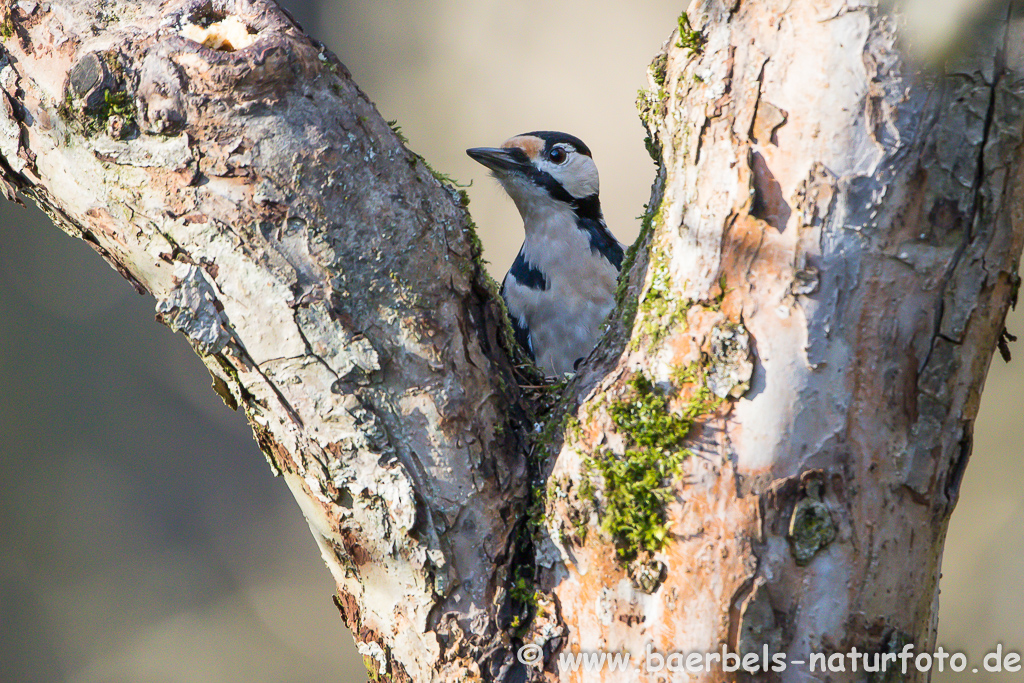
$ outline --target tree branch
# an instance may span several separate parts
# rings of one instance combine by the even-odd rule
[[[574,387],[579,407],[554,458],[547,494],[543,584],[563,619],[570,649],[631,652],[635,664],[651,646],[663,654],[720,652],[781,654],[788,662],[808,661],[810,653],[889,652],[910,642],[918,653],[934,649],[941,548],[967,459],[981,387],[1015,289],[1024,232],[1020,214],[1024,85],[1020,22],[1009,21],[1005,2],[970,37],[968,51],[946,64],[944,76],[917,65],[899,41],[899,16],[865,5],[830,14],[821,2],[758,3],[697,0],[680,19],[678,30],[651,66],[651,89],[638,102],[660,167],[630,283],[641,288],[638,307],[624,307],[603,352]],[[690,679],[726,680],[721,664]],[[909,680],[927,680],[927,674],[911,671]]]
[[[485,651],[498,669],[513,659],[497,625],[498,610],[508,599],[504,583],[525,482],[516,385],[500,343],[502,316],[480,266],[478,245],[461,196],[405,147],[332,54],[302,34],[272,1],[118,3],[82,1],[6,5],[1,77],[6,103],[5,183],[37,201],[63,230],[86,240],[135,286],[155,295],[158,318],[189,338],[228,404],[242,407],[265,454],[295,494],[338,585],[341,611],[366,652],[399,679],[427,679],[436,668],[454,677],[483,666]]]

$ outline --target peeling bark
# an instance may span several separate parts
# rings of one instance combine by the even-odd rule
[[[2,82],[6,107],[5,182],[37,201],[63,230],[86,240],[138,289],[154,294],[158,319],[186,336],[212,373],[215,386],[228,403],[243,408],[272,467],[292,489],[337,584],[341,612],[369,655],[396,680],[425,680],[440,674],[453,677],[513,662],[496,616],[507,599],[504,583],[525,473],[512,369],[498,343],[501,317],[480,269],[475,239],[460,196],[405,147],[332,54],[305,36],[273,2],[11,3],[2,9],[12,35],[3,42]],[[238,50],[229,42],[213,50],[185,37],[230,20],[247,25],[252,44]],[[465,632],[468,643],[459,651],[454,633]]]
[[[569,435],[554,460],[546,542],[552,548],[545,586],[557,599],[573,651],[644,651],[769,653],[807,662],[811,653],[888,652],[912,642],[915,653],[934,651],[941,548],[966,463],[983,380],[1016,287],[1024,227],[1021,221],[1021,148],[1024,95],[1021,20],[1002,6],[982,23],[967,52],[947,62],[942,77],[918,67],[901,49],[898,19],[869,4],[697,1],[652,67],[652,92],[641,98],[641,110],[662,164],[642,248],[652,250],[644,275],[632,275],[642,294],[634,321],[627,316],[615,329],[623,354],[606,353],[576,386],[582,428]],[[627,383],[641,373],[663,388],[678,413],[693,409],[693,396],[702,384],[727,400],[704,408],[664,506],[666,541],[641,548],[637,558],[665,578],[652,586],[637,582],[637,565],[613,561],[624,540],[599,525],[608,514],[607,477],[594,476],[594,461],[627,458],[635,443],[614,420],[614,406],[634,400]],[[753,374],[744,369],[744,344],[723,355],[722,330],[730,325],[748,332]],[[771,679],[802,680],[807,667],[791,666]],[[721,667],[688,680],[729,680]],[[578,540],[581,514],[597,532]],[[563,673],[563,680],[598,680],[599,676]],[[863,680],[848,669],[829,680]],[[738,393],[720,392],[723,374]],[[904,680],[927,680],[929,674],[911,671]],[[619,672],[603,680],[633,680]]]
[[[1024,118],[1024,23],[1004,9],[984,20],[969,49],[933,76],[902,51],[898,19],[871,3],[695,1],[651,69],[652,89],[639,103],[660,168],[642,235],[629,256],[609,333],[552,410],[553,389],[528,387],[506,353],[514,351],[461,196],[406,148],[332,54],[308,37],[270,0],[176,0],[141,2],[2,2],[0,168],[7,197],[19,192],[40,204],[64,231],[86,240],[139,291],[154,294],[158,319],[189,339],[228,406],[244,409],[265,456],[296,497],[338,587],[336,602],[374,676],[395,680],[598,680],[602,674],[557,668],[559,653],[600,650],[646,651],[768,653],[806,660],[811,652],[932,650],[942,544],[967,459],[983,380],[1015,290],[1024,233],[1020,163]],[[604,672],[604,680],[644,680],[642,672]],[[516,658],[523,643],[539,647],[537,662]],[[770,677],[794,681],[806,674],[795,665]],[[720,666],[693,679],[730,679]]]

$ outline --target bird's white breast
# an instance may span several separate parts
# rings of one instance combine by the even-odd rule
[[[576,361],[587,356],[600,337],[604,320],[613,307],[618,271],[605,257],[591,248],[589,234],[577,227],[574,215],[569,207],[547,206],[542,211],[524,212],[526,236],[522,251],[527,262],[543,274],[546,284],[546,289],[534,289],[520,284],[511,274],[506,277],[504,284],[510,314],[520,320],[529,329],[536,363],[546,372],[557,375],[573,371]]]

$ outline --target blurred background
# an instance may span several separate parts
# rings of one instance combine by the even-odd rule
[[[4,477],[0,507],[0,681],[73,683],[302,682],[366,680],[365,670],[331,600],[333,585],[301,515],[284,484],[273,477],[241,414],[232,413],[209,388],[209,375],[182,339],[154,321],[153,299],[139,296],[85,244],[59,233],[38,211],[2,204],[0,208],[0,459]],[[521,225],[513,205],[464,151],[467,147],[496,145],[515,133],[536,129],[566,130],[587,141],[601,170],[603,203],[610,227],[625,244],[634,240],[654,172],[633,103],[649,61],[674,26],[684,0],[625,3],[608,0],[509,3],[495,0],[385,3],[284,0],[303,27],[337,53],[386,119],[396,119],[414,148],[436,168],[474,186],[468,191],[494,277],[502,277],[521,242]],[[939,640],[948,650],[965,650],[975,662],[998,642],[1006,649],[1024,650],[1024,624],[1018,616],[1024,565],[1024,496],[1019,483],[1024,423],[1019,417],[1024,398],[1024,346],[1018,346],[1020,361],[993,363],[976,430],[976,447],[946,544]],[[1024,333],[1024,309],[1008,321],[1009,330]],[[981,673],[972,680],[1001,680]]]

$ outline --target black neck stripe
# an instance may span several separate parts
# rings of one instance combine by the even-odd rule
[[[549,286],[544,274],[526,259],[521,249],[509,270],[509,275],[514,278],[519,285],[532,289],[541,290],[546,290]]]
[[[546,189],[553,199],[564,203],[572,208],[577,220],[577,227],[588,233],[591,249],[605,257],[617,270],[621,269],[623,257],[623,249],[606,226],[597,193],[581,198],[572,197],[550,174],[535,169],[533,181]]]
[[[608,229],[602,218],[594,219],[577,215],[577,227],[588,234],[591,250],[600,254],[614,266],[616,270],[620,270],[623,258],[623,251],[622,247]]]
[[[574,197],[549,173],[536,168],[531,165],[529,172],[530,180],[539,186],[544,188],[552,198],[570,206],[577,215],[601,220],[602,216],[598,194],[596,193],[580,198]]]

